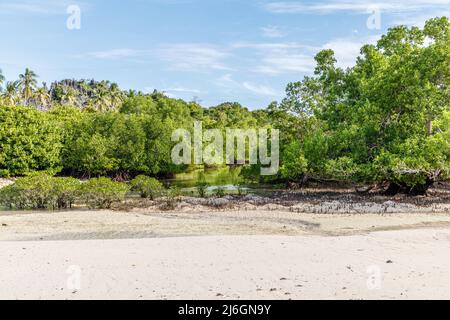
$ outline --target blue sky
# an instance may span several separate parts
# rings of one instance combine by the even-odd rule
[[[149,91],[156,89],[166,92],[170,96],[191,100],[195,96],[204,106],[213,106],[225,101],[237,101],[252,109],[265,107],[272,101],[282,99],[287,82],[301,80],[304,75],[311,74],[314,67],[313,56],[323,48],[333,48],[342,67],[351,66],[362,44],[373,42],[390,27],[397,24],[422,25],[428,18],[445,15],[450,17],[450,0],[399,0],[357,1],[353,0],[283,1],[259,0],[107,0],[77,1],[55,0],[0,0],[0,26],[2,33],[0,52],[0,66],[8,80],[13,80],[28,66],[40,76],[38,80],[48,82],[68,78],[107,79],[118,83],[122,88]],[[66,25],[68,5],[78,5],[81,11],[81,29],[69,30]]]

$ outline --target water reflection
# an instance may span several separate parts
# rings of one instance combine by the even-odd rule
[[[240,177],[241,167],[232,168],[228,167],[222,167],[224,168],[204,169],[198,169],[184,173],[176,174],[174,178],[166,180],[168,184],[184,189],[196,188],[195,187],[197,183],[202,181],[209,184],[213,190],[219,187],[227,191],[237,190],[238,187],[242,187],[243,181],[242,177]]]

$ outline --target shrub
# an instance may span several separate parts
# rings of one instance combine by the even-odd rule
[[[207,190],[210,185],[206,181],[202,180],[196,183],[196,188],[199,196],[203,198],[204,197],[206,196]]]
[[[90,208],[96,208],[103,209],[110,208],[114,202],[122,201],[125,197],[126,193],[129,191],[129,187],[125,183],[117,182],[112,181],[111,179],[102,177],[103,178],[94,178],[85,183],[81,187],[81,197]]]
[[[225,195],[225,189],[224,187],[220,187],[220,186],[216,188],[215,192],[215,196],[220,197],[224,197]]]
[[[0,191],[0,201],[3,205],[13,209],[36,209],[53,208],[55,204],[55,196],[53,190],[53,177],[44,173],[35,173],[35,174],[25,177],[17,179],[15,183],[5,188]]]
[[[0,106],[0,176],[10,176],[25,175],[31,172],[41,170],[60,170],[61,162],[60,155],[62,147],[62,133],[54,118],[49,114],[29,107],[15,106],[8,107]]]
[[[133,191],[139,192],[142,198],[150,198],[152,201],[163,193],[164,188],[163,184],[156,179],[142,175],[140,175],[131,181],[131,187]]]
[[[182,194],[181,190],[178,187],[174,186],[167,189],[165,191],[165,196],[166,194],[165,202],[161,208],[164,210],[174,210],[176,206],[176,202],[177,197],[181,196]]]
[[[26,203],[26,198],[24,194],[19,189],[16,184],[12,184],[1,189],[0,192],[0,205],[4,207],[6,207],[10,209],[25,209]]]
[[[241,184],[237,184],[237,187],[236,185],[238,194],[240,196],[244,195],[245,191],[243,186]]]
[[[73,203],[76,201],[79,196],[81,183],[78,179],[72,178],[60,177],[62,178],[53,178],[53,189],[55,200],[56,207],[59,209],[63,209],[72,208]]]

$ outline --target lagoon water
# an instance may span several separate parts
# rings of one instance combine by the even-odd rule
[[[236,168],[222,167],[224,168],[204,169],[196,169],[192,171],[178,174],[176,174],[174,178],[164,180],[168,184],[180,188],[187,192],[195,192],[197,182],[204,181],[210,185],[207,191],[213,191],[220,187],[227,192],[236,192],[243,182],[243,180],[240,176],[241,167]],[[250,188],[246,187],[242,188],[247,190]]]
[[[279,186],[275,185],[261,184],[260,183],[254,184],[247,183],[240,175],[242,167],[223,167],[219,168],[207,169],[200,168],[184,173],[176,174],[174,178],[164,180],[163,182],[170,186],[178,187],[186,194],[197,195],[197,190],[196,186],[198,182],[203,181],[208,183],[207,193],[212,194],[219,188],[223,190],[227,194],[235,194],[243,192],[243,193],[248,194],[270,195],[279,190]]]

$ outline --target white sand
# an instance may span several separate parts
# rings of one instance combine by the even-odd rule
[[[28,241],[0,242],[0,299],[217,299],[379,299],[450,299],[450,229],[422,229],[388,231],[359,235],[335,237],[310,235],[298,236],[224,236],[175,238],[47,241]],[[77,288],[77,278],[82,286]]]
[[[450,299],[450,213],[345,214],[310,214],[285,211],[220,211],[195,213],[189,212],[116,212],[107,211],[89,211],[0,213],[0,299],[262,299]]]
[[[356,235],[379,231],[427,228],[450,228],[450,213],[435,213],[419,214],[415,213],[377,214],[320,214],[300,213],[285,211],[265,211],[261,210],[247,211],[214,211],[197,213],[187,212],[120,212],[105,210],[97,211],[31,212],[18,213],[0,212],[0,240],[79,240],[168,237],[234,235],[287,235],[291,236],[306,235],[336,236],[345,235]]]

